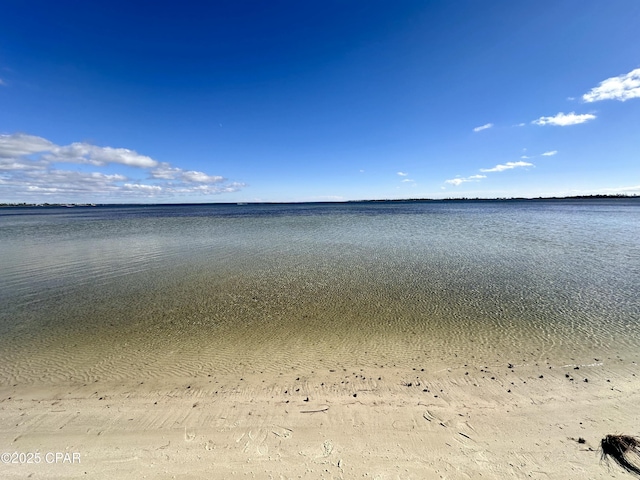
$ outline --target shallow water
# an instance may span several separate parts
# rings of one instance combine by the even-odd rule
[[[99,379],[187,376],[231,372],[312,369],[316,366],[390,365],[435,368],[502,361],[563,363],[639,351],[640,343],[640,303],[636,292],[640,283],[640,201],[633,199],[479,202],[411,202],[275,205],[138,206],[52,208],[13,208],[0,210],[0,382],[84,382]]]

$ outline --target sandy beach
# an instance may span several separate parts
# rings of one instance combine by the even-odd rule
[[[243,376],[209,374],[177,379],[95,382],[90,384],[16,385],[0,389],[0,442],[5,454],[0,470],[1,478],[95,479],[304,478],[340,479],[345,478],[414,479],[515,478],[572,479],[632,478],[616,465],[601,462],[598,450],[600,439],[610,433],[638,434],[640,423],[637,410],[640,394],[636,359],[611,357],[573,365],[529,364],[469,365],[430,373],[419,368],[345,368],[338,370],[295,371],[288,374],[249,372]],[[40,453],[30,459],[37,463],[22,464],[30,453]]]

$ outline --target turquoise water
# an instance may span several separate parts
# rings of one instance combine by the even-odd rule
[[[72,382],[113,377],[200,375],[206,372],[233,372],[255,367],[276,372],[289,367],[308,368],[320,361],[341,365],[412,364],[418,360],[432,368],[518,357],[522,360],[557,362],[637,350],[640,346],[640,202],[636,199],[597,200],[436,202],[373,202],[338,204],[150,206],[50,208],[9,208],[0,210],[0,380],[4,382]]]

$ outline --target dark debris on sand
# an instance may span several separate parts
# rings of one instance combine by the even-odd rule
[[[611,458],[620,466],[625,470],[640,477],[640,440],[636,437],[625,435],[608,435],[601,440],[601,459],[607,461]]]

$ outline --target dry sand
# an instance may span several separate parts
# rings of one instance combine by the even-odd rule
[[[309,478],[335,479],[352,478],[408,479],[525,478],[570,479],[633,478],[616,466],[600,462],[598,441],[608,433],[640,434],[640,373],[634,360],[613,357],[581,365],[484,365],[428,372],[411,369],[375,368],[305,371],[278,374],[250,373],[242,377],[209,375],[184,378],[110,382],[96,381],[90,384],[39,384],[4,386],[0,389],[0,451],[18,462],[0,464],[0,478],[92,479]],[[40,463],[20,464],[32,452],[39,452]]]

